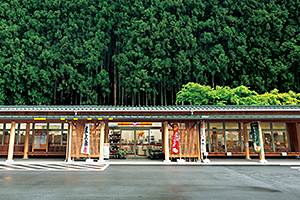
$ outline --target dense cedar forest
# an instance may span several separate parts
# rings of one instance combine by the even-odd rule
[[[279,92],[300,92],[300,0],[125,0],[0,0],[0,104],[24,105],[41,104],[96,104],[119,105],[166,105],[175,104],[177,92],[188,82],[192,82],[213,87],[222,86],[237,87],[243,85],[261,94],[278,88]]]

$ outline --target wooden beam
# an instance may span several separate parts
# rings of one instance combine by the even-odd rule
[[[15,128],[16,124],[15,121],[12,121],[11,123],[10,138],[9,143],[9,147],[8,156],[6,161],[9,162],[13,162],[13,158],[14,144],[15,132]]]
[[[24,150],[23,159],[28,159],[28,154],[29,144],[30,128],[30,123],[27,123],[26,126],[25,139],[24,146]]]

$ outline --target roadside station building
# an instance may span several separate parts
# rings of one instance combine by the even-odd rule
[[[184,105],[180,106],[161,106],[139,107],[105,106],[0,106],[0,155],[6,155],[8,162],[13,160],[14,155],[20,155],[26,159],[31,156],[38,155],[60,155],[65,156],[67,161],[76,158],[90,157],[95,159],[104,160],[103,147],[108,143],[110,147],[110,159],[115,158],[121,148],[125,150],[127,158],[145,158],[149,156],[149,149],[164,151],[164,160],[170,160],[179,157],[179,154],[172,154],[170,148],[172,141],[174,123],[179,123],[182,159],[192,162],[200,159],[200,122],[205,121],[206,149],[209,156],[259,156],[253,151],[252,138],[250,132],[250,123],[258,121],[261,123],[265,156],[300,156],[300,106],[202,106]],[[84,140],[83,136],[86,125],[90,128],[90,139],[89,154],[82,154],[81,150]]]

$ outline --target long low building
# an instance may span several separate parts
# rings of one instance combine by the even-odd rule
[[[247,158],[259,155],[254,152],[250,123],[258,121],[261,126],[265,156],[300,156],[300,106],[216,106],[212,105],[200,106],[189,105],[173,106],[130,107],[116,106],[69,106],[0,106],[0,155],[7,155],[7,161],[13,161],[14,155],[21,155],[26,159],[31,156],[38,155],[65,155],[67,160],[88,157],[101,160],[108,158],[124,158],[151,157],[151,152],[161,152],[164,160],[168,161],[180,157],[188,161],[196,161],[201,159],[201,151],[206,152],[208,156],[243,156]],[[180,133],[180,149],[181,155],[171,151],[171,147],[174,133]],[[205,133],[205,142],[200,146],[200,132]],[[205,123],[202,129],[200,123]],[[178,132],[176,130],[178,124]]]

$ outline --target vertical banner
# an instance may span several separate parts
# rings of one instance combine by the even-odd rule
[[[86,154],[90,154],[90,128],[89,124],[85,124],[85,126],[83,136],[83,140],[81,149],[81,153]]]
[[[259,123],[257,122],[249,124],[251,125],[251,130],[253,142],[254,152],[257,153],[262,153],[262,149],[260,137],[259,130]]]
[[[178,123],[174,123],[173,139],[172,142],[171,153],[178,154],[180,153],[179,146],[179,132],[178,128],[179,124]]]
[[[206,142],[205,127],[205,123],[203,120],[201,123],[201,132],[200,137],[201,149],[201,153],[205,153],[206,151]]]
[[[109,143],[104,143],[103,149],[104,159],[109,159],[110,151],[109,146],[110,148]]]

